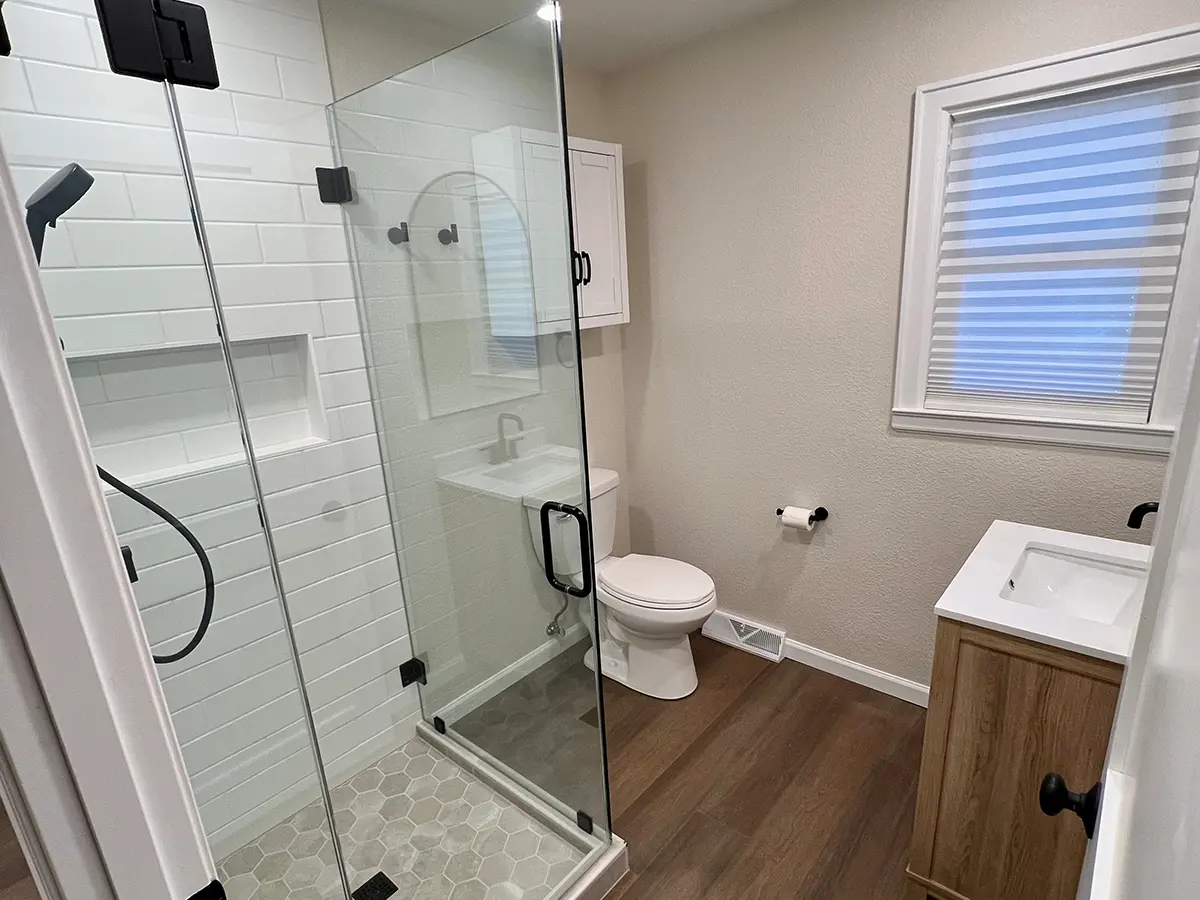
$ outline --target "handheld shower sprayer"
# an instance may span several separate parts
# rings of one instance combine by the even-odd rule
[[[37,260],[40,265],[46,228],[56,226],[57,220],[82,199],[94,182],[94,177],[77,163],[70,163],[54,174],[35,191],[26,203],[26,222]],[[152,512],[173,527],[191,547],[201,566],[204,582],[204,603],[199,624],[193,635],[181,649],[170,654],[153,656],[154,661],[159,664],[175,662],[189,655],[203,639],[211,622],[214,608],[215,585],[212,567],[205,550],[193,533],[169,511],[97,465],[100,478],[118,491]],[[137,580],[132,567],[132,557],[125,548],[121,548],[132,580]]]
[[[71,163],[61,169],[43,183],[26,202],[26,222],[37,259],[40,265],[46,228],[56,226],[57,220],[82,199],[94,182],[94,177],[77,163]]]

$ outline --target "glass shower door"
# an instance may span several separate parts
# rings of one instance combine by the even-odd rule
[[[354,200],[344,204],[375,415],[401,569],[405,607],[413,652],[424,664],[422,715],[574,821],[609,827],[597,677],[583,665],[592,607],[571,594],[591,595],[586,463],[577,336],[571,323],[544,324],[538,310],[571,307],[571,259],[556,24],[530,15],[330,106],[339,164],[349,168]],[[542,518],[546,503],[555,579],[571,593],[552,587],[544,564]]]
[[[29,206],[30,233],[40,258],[42,287],[57,331],[119,544],[123,546],[136,600],[214,862],[230,900],[281,898],[302,887],[331,900],[347,896],[326,806],[327,796],[269,538],[262,519],[247,426],[256,406],[252,390],[286,392],[297,379],[287,342],[222,335],[212,283],[211,254],[242,265],[258,259],[255,219],[227,214],[206,229],[199,219],[181,119],[192,118],[212,129],[229,93],[185,90],[110,72],[95,9],[90,3],[47,4],[8,0],[3,11],[12,35],[13,55],[0,59],[0,138],[19,193]]]

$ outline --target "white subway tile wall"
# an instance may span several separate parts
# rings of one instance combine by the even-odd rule
[[[97,178],[90,192],[47,236],[43,280],[98,461],[144,489],[188,523],[209,551],[218,581],[211,632],[192,656],[159,669],[210,842],[218,859],[313,800],[317,786],[297,686],[246,467],[224,368],[215,346],[216,328],[162,86],[110,73],[91,2],[84,0],[12,0],[4,5],[16,55],[0,61],[0,139],[24,196],[66,162],[79,161]],[[414,688],[402,689],[394,669],[411,655],[339,209],[318,202],[313,167],[333,164],[324,106],[332,100],[316,3],[309,0],[206,0],[222,84],[216,92],[181,88],[178,93],[231,338],[237,342],[236,368],[259,455],[267,503],[330,779],[337,782],[412,737],[418,706]],[[135,588],[148,637],[159,654],[179,647],[196,626],[202,601],[199,567],[176,533],[127,499],[112,494],[109,505],[122,542],[131,545],[141,578]]]

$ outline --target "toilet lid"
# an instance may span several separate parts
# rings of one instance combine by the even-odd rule
[[[598,573],[599,581],[604,588],[616,595],[631,602],[648,606],[673,607],[689,607],[701,604],[714,593],[715,587],[711,578],[699,568],[678,560],[654,556],[633,554],[607,562]]]

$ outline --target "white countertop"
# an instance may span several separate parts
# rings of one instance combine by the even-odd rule
[[[993,522],[935,606],[937,615],[1094,657],[1124,664],[1127,660],[1140,611],[1140,599],[1113,624],[1092,621],[1059,611],[1004,599],[1001,593],[1026,547],[1032,543],[1110,558],[1146,568],[1150,554],[1150,546],[998,520]]]

